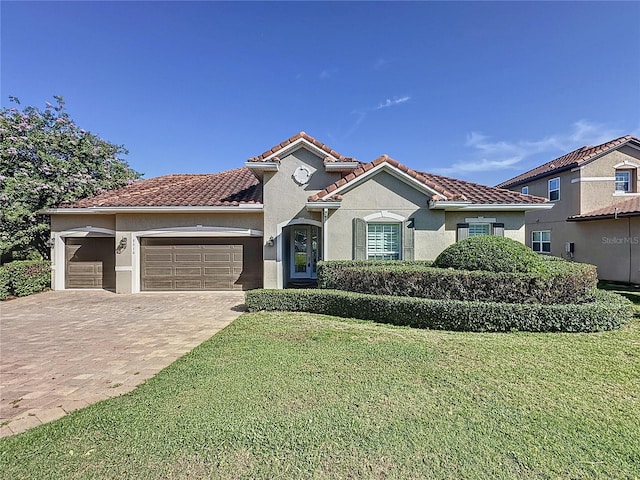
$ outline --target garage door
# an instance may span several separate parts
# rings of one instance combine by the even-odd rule
[[[141,243],[141,291],[202,290],[245,290],[262,286],[262,243],[260,238],[142,238]]]
[[[65,274],[65,288],[101,288],[115,290],[116,283],[115,272],[115,239],[111,237],[85,237],[83,238],[67,238],[65,242],[65,255],[66,259]]]

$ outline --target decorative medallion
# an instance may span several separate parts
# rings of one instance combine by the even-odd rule
[[[300,185],[307,184],[311,176],[311,172],[308,168],[303,166],[300,166],[294,171],[293,176],[294,180]]]

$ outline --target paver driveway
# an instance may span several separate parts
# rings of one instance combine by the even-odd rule
[[[10,435],[59,418],[69,412],[101,400],[128,392],[229,324],[243,311],[243,292],[186,293],[119,295],[104,291],[64,291],[44,293],[0,303],[0,437]]]

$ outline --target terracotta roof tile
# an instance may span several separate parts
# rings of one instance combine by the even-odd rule
[[[382,163],[386,163],[404,172],[413,178],[429,187],[437,193],[432,196],[431,200],[449,201],[458,200],[479,204],[526,204],[545,203],[547,199],[530,195],[523,195],[519,193],[494,187],[491,187],[437,175],[413,170],[386,155],[382,156],[367,164],[362,164],[357,168],[316,194],[309,197],[309,201],[319,201],[339,188],[346,185]]]
[[[619,217],[640,216],[640,197],[634,197],[629,199],[579,215],[572,216],[568,218],[569,221],[592,220],[612,218]]]
[[[173,206],[235,206],[243,204],[262,204],[262,191],[258,181],[249,169],[244,167],[214,174],[180,174],[163,176],[144,180],[140,180],[122,188],[106,192],[93,197],[82,199],[75,203],[60,205],[65,208],[112,207]]]
[[[258,162],[265,161],[266,158],[280,151],[292,143],[302,138],[311,143],[338,161],[353,161],[353,159],[342,155],[323,143],[317,140],[313,137],[304,132],[299,132],[283,142],[266,151],[260,155],[248,159],[249,162]],[[324,158],[326,163],[328,160],[333,161],[330,157]]]
[[[621,137],[597,146],[584,146],[524,173],[498,184],[497,187],[502,188],[509,188],[529,180],[572,168],[573,168],[595,157],[617,148],[631,141],[640,142],[640,139],[630,135]]]

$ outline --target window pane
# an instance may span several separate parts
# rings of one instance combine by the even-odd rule
[[[542,231],[544,232],[540,232],[542,241],[549,242],[550,242],[550,231]]]
[[[533,240],[534,242],[538,242],[541,240],[542,232],[538,231],[534,231],[533,234]]]
[[[370,259],[395,260],[400,259],[400,225],[395,223],[371,223],[367,225],[367,257]]]
[[[630,172],[626,171],[615,172],[615,191],[621,191],[626,192],[630,191]]]
[[[489,235],[490,233],[490,224],[470,223],[469,226],[469,236],[482,235]]]
[[[528,195],[528,186],[524,186],[523,188],[522,186],[521,193],[526,195],[527,193]]]
[[[550,243],[546,242],[542,244],[542,251],[548,253],[552,252],[551,251],[551,247]]]

